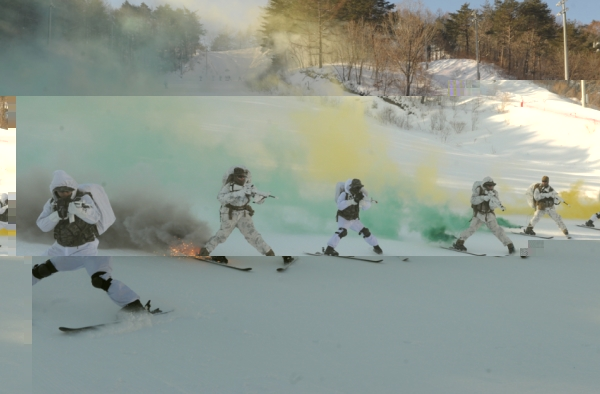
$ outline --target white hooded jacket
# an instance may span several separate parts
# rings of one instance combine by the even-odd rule
[[[353,199],[354,197],[350,191],[350,186],[353,180],[354,179],[348,179],[345,183],[344,187],[345,191],[338,196],[337,203],[338,210],[342,211],[347,208],[351,205],[353,205],[354,200]],[[364,195],[364,199],[361,200],[358,207],[362,210],[368,210],[371,206],[371,202],[367,200],[368,195],[369,195],[365,188],[363,187],[360,192]]]
[[[229,208],[225,206],[229,204],[233,206],[240,207],[247,205],[251,200],[251,192],[253,188],[251,172],[244,166],[240,165],[229,167],[229,169],[224,175],[222,181],[223,186],[217,197],[221,205],[220,213],[229,213]],[[230,175],[233,174],[235,168],[241,168],[245,170],[247,174],[245,185],[241,186],[232,182],[227,182]]]
[[[76,197],[78,189],[78,183],[69,175],[64,171],[58,170],[54,172],[53,180],[50,185],[50,189],[52,196],[45,204],[41,213],[37,220],[37,224],[40,229],[45,232],[52,231],[61,219],[55,209],[55,202],[60,198],[54,191],[57,187],[64,186],[74,189],[70,198],[70,208],[69,212],[71,212],[71,207],[75,200],[81,201],[84,208],[73,209],[74,214],[87,223],[91,224],[95,224],[100,220],[101,216],[100,212],[96,206],[93,199],[88,195],[84,195],[79,198]]]

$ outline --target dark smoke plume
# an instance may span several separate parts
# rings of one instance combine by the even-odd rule
[[[157,254],[169,254],[171,248],[183,243],[199,248],[213,235],[207,223],[194,217],[191,203],[180,196],[176,198],[166,197],[170,194],[162,191],[156,186],[129,183],[126,188],[122,186],[108,193],[117,220],[100,238],[100,248],[105,249],[115,249],[113,248],[140,250]],[[37,227],[36,221],[45,203],[50,197],[49,185],[51,177],[47,170],[39,169],[20,176],[18,181],[19,199],[17,218],[18,238],[25,241],[50,244],[53,242],[52,232],[44,233]]]

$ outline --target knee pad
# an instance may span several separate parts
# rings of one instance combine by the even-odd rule
[[[44,263],[39,265],[36,264],[33,268],[32,271],[32,275],[38,279],[42,279],[46,277],[48,277],[54,273],[58,272],[57,270],[50,260],[48,260]]]
[[[112,280],[112,277],[107,280],[104,279],[100,276],[106,274],[106,272],[97,272],[92,275],[91,279],[92,285],[96,288],[102,289],[103,290],[107,292],[111,284]]]
[[[336,234],[338,234],[338,235],[340,239],[346,236],[347,234],[347,230],[344,228],[340,228]]]
[[[368,228],[366,227],[362,227],[364,228],[359,231],[359,235],[361,235],[362,234],[364,238],[367,238],[371,236],[371,234]]]

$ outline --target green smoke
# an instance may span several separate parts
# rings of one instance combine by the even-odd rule
[[[455,235],[469,226],[469,222],[472,216],[471,212],[460,214],[454,212],[446,205],[426,205],[418,203],[414,203],[409,207],[410,213],[407,224],[410,230],[418,232],[427,242],[447,242],[456,239]]]

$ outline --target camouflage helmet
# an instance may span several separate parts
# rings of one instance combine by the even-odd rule
[[[352,182],[351,180],[348,190],[353,194],[360,192],[360,191],[364,186],[359,179],[352,179]]]

